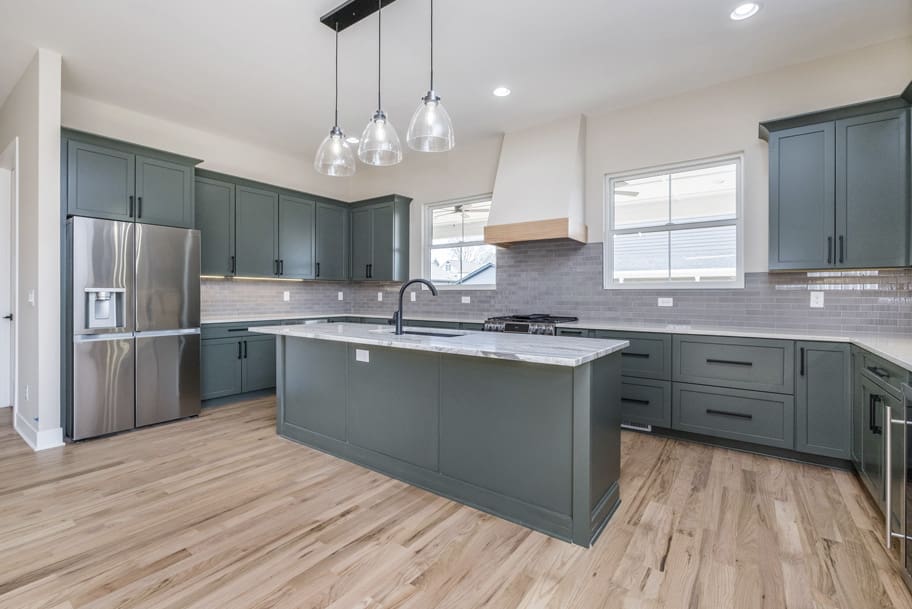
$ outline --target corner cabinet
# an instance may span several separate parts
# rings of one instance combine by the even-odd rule
[[[404,281],[408,276],[409,244],[409,205],[412,200],[398,194],[359,202],[352,204],[351,219],[351,279],[356,280],[393,281]]]
[[[76,131],[64,130],[62,134],[62,171],[61,182],[68,215],[189,228],[194,227],[194,170],[197,160]]]
[[[910,248],[912,214],[910,148],[910,111],[912,96],[911,87],[904,96],[760,124],[761,136],[769,141],[770,183],[769,270],[844,268],[874,268],[907,266],[911,263]]]

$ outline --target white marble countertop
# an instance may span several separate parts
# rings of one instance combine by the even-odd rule
[[[449,336],[435,336],[408,334],[396,336],[391,326],[369,324],[336,323],[281,326],[259,326],[249,328],[252,332],[282,336],[322,340],[478,357],[551,365],[575,367],[622,350],[629,346],[629,341],[566,337],[549,337],[532,335],[453,330],[437,330],[425,328],[404,328],[413,331],[443,333]]]
[[[254,316],[250,315],[244,316],[206,318],[201,321],[202,325],[211,324],[236,323],[293,320],[318,320],[339,317],[355,317],[367,319],[388,320],[392,315],[348,313],[333,313],[329,314],[321,314],[303,315],[299,314],[283,315]],[[407,318],[418,321],[472,323],[483,324],[486,318],[453,316],[418,315],[420,316],[407,316]]]

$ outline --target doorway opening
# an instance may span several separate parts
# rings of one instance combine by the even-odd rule
[[[18,337],[17,327],[18,243],[18,137],[14,139],[0,154],[0,408],[12,407],[12,418],[14,422],[17,414],[17,376],[16,345]]]

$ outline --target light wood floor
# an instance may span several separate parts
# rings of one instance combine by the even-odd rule
[[[623,434],[622,506],[594,548],[583,550],[276,437],[272,399],[207,411],[201,418],[35,454],[11,431],[9,410],[0,413],[0,607],[22,609],[53,608],[259,609],[275,607],[352,609],[599,608],[912,608],[912,599],[880,543],[880,524],[853,474],[632,433]]]

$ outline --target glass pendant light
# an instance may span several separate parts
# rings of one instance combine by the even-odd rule
[[[441,99],[434,90],[433,35],[433,0],[430,0],[431,6],[430,88],[411,119],[406,138],[409,147],[417,151],[426,152],[444,152],[453,149],[455,142],[454,132],[450,116],[442,104]]]
[[[355,157],[352,149],[338,123],[338,60],[339,56],[338,45],[339,35],[338,24],[336,24],[335,43],[335,100],[334,125],[329,134],[323,141],[317,151],[314,162],[314,168],[321,174],[338,177],[345,177],[354,175],[356,171]]]
[[[388,166],[398,164],[402,159],[402,152],[399,138],[393,126],[382,109],[381,98],[381,71],[382,25],[381,20],[382,0],[378,0],[378,108],[365,128],[360,139],[358,150],[358,158],[366,164],[376,166]]]

